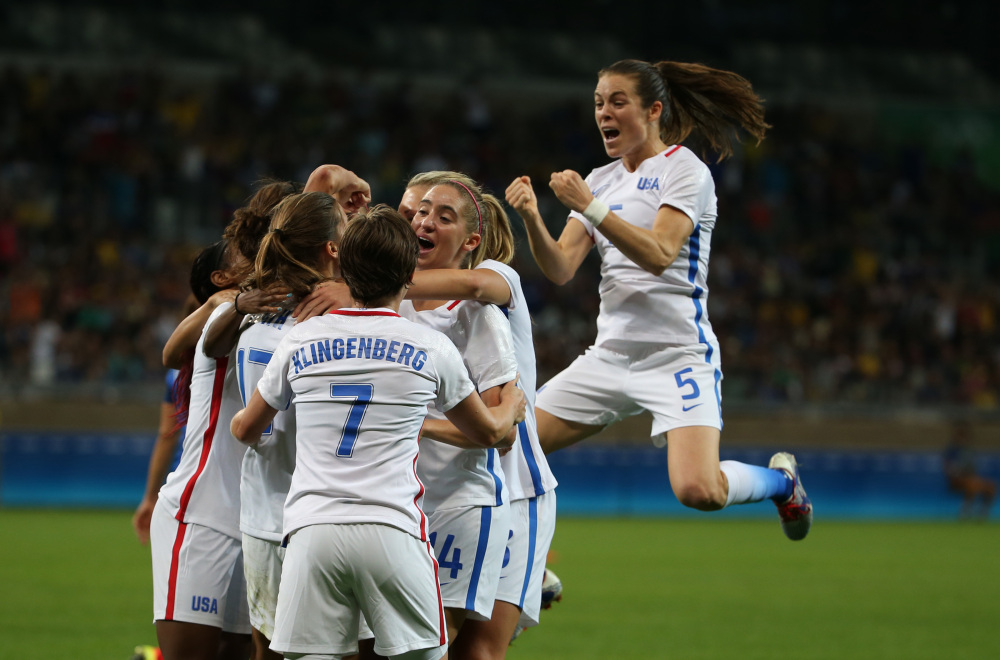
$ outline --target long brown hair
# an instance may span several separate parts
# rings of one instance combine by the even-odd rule
[[[258,188],[244,206],[234,211],[232,219],[224,230],[223,237],[231,242],[246,259],[250,265],[255,262],[261,241],[269,229],[273,210],[279,202],[288,196],[302,191],[302,184],[294,182],[266,179],[258,182]]]
[[[653,64],[644,61],[628,59],[619,61],[601,70],[598,77],[608,74],[628,75],[636,80],[636,88],[644,108],[649,108],[656,100],[664,104],[660,117],[660,137],[667,144],[680,144],[693,133],[699,134],[718,155],[720,161],[732,155],[734,142],[739,142],[738,129],[742,128],[760,143],[770,125],[764,121],[763,102],[754,91],[750,82],[736,73],[712,68],[701,64],[664,61]]]
[[[319,270],[321,250],[327,242],[338,243],[343,225],[347,220],[337,201],[327,193],[311,192],[291,195],[283,199],[274,209],[270,229],[263,239],[256,257],[254,273],[251,284],[261,289],[279,281],[290,289],[296,297],[300,298],[308,294],[316,283],[329,278]]]

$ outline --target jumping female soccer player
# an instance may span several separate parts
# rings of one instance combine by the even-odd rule
[[[715,187],[708,167],[680,142],[696,131],[724,158],[732,153],[731,135],[740,126],[760,141],[766,130],[761,102],[742,76],[696,64],[623,60],[600,71],[594,95],[595,118],[611,163],[592,171],[585,180],[573,170],[552,173],[550,187],[571,212],[558,241],[551,237],[539,213],[536,197],[527,176],[513,180],[505,197],[524,219],[532,252],[546,277],[560,285],[572,278],[594,244],[602,259],[601,305],[595,344],[539,391],[536,412],[542,446],[548,453],[580,441],[622,418],[647,410],[653,414],[652,435],[667,435],[669,475],[674,493],[684,505],[706,511],[770,498],[777,504],[784,532],[792,541],[806,537],[812,520],[812,506],[802,486],[794,456],[783,452],[773,455],[768,469],[719,459],[721,406],[719,345],[707,318],[707,274],[711,236],[717,217]]]

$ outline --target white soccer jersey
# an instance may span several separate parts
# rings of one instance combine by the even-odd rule
[[[528,402],[525,420],[519,424],[517,440],[509,452],[500,459],[509,491],[509,500],[513,501],[539,496],[554,489],[558,485],[539,444],[534,406],[536,389],[536,366],[530,315],[517,272],[508,265],[492,260],[486,260],[476,267],[493,270],[504,278],[511,292],[511,298],[507,305],[500,308],[507,316],[510,326],[519,377],[518,385],[524,392]]]
[[[409,301],[404,300],[399,311],[405,317],[445,334],[459,350],[470,377],[480,393],[516,378],[517,370],[509,324],[497,306],[471,301],[455,301],[431,310],[416,312]],[[508,500],[498,451],[494,449],[462,449],[434,441],[424,441],[421,445],[421,455],[417,467],[419,476],[427,489],[424,499],[424,509],[429,513],[440,509],[473,506],[500,506]],[[427,411],[430,419],[444,419],[441,409]]]
[[[240,490],[241,502],[240,530],[256,538],[272,541],[280,541],[282,537],[282,514],[295,464],[295,423],[294,410],[279,410],[271,424],[262,435],[261,441],[247,450],[243,460]],[[235,356],[240,396],[244,403],[249,399],[279,343],[295,324],[289,312],[270,314],[257,318],[243,329],[238,342]]]
[[[159,493],[159,500],[176,520],[183,523],[194,523],[208,527],[237,539],[241,538],[239,526],[240,514],[240,468],[246,448],[230,434],[230,420],[242,407],[236,381],[236,365],[231,356],[217,359],[207,357],[203,351],[205,333],[214,321],[230,307],[231,303],[223,303],[210,316],[195,349],[186,435],[181,458],[177,467],[167,478]]]
[[[270,406],[281,411],[291,402],[296,408],[296,463],[284,509],[284,535],[309,525],[328,523],[370,523],[390,525],[426,541],[426,519],[419,505],[424,491],[415,471],[418,449],[418,437],[429,403],[448,411],[475,391],[457,350],[445,336],[401,318],[389,309],[358,310],[343,309],[294,326],[278,346],[257,386],[261,396]]]
[[[707,166],[686,147],[675,145],[641,163],[631,174],[619,160],[592,171],[585,179],[594,196],[605,203],[622,219],[642,229],[651,229],[659,208],[664,205],[675,207],[687,215],[694,224],[694,230],[673,263],[659,277],[646,272],[620,251],[579,213],[570,213],[584,225],[594,241],[602,259],[601,303],[595,345],[614,343],[649,343],[672,344],[715,343],[707,312],[707,276],[711,236],[717,218],[717,204],[713,179]]]

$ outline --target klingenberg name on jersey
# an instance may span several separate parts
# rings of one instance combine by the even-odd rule
[[[316,364],[335,360],[360,359],[382,360],[399,363],[420,371],[426,362],[427,354],[408,343],[372,337],[357,337],[343,338],[339,337],[332,340],[328,339],[317,341],[301,348],[291,358],[297,376],[303,370]]]

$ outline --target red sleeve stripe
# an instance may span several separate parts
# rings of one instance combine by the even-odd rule
[[[677,151],[681,148],[681,145],[676,145],[676,146],[665,153],[665,157],[668,157]]]
[[[183,523],[187,507],[198,479],[202,473],[209,457],[217,427],[222,398],[222,393],[228,361],[228,357],[216,359],[216,367],[212,395],[209,424],[203,436],[201,453],[197,469],[187,483],[180,499],[178,511],[175,517],[178,521]]]
[[[460,300],[457,300],[455,301],[454,301],[448,305],[447,310],[450,311],[452,310],[462,302],[464,301]]]

